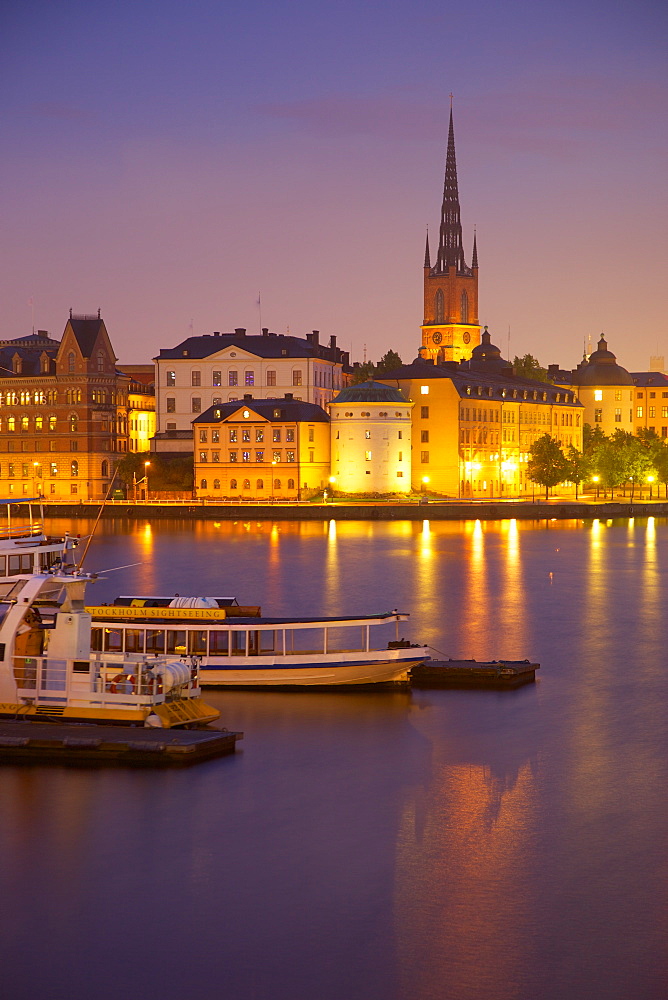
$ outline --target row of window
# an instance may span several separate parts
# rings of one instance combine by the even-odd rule
[[[21,391],[9,390],[5,392],[0,392],[0,407],[5,406],[57,405],[59,400],[59,393],[56,389],[50,390],[25,390]],[[98,405],[125,405],[127,401],[123,395],[112,390],[100,389],[93,389],[86,399],[81,388],[71,388],[60,393],[61,401],[69,405],[76,405],[88,402]]]
[[[656,392],[650,391],[647,398],[652,399],[656,398]],[[637,399],[644,399],[644,393],[639,391],[637,394]],[[663,398],[668,398],[668,391],[662,391],[661,396]]]
[[[20,478],[24,479],[35,478],[42,478],[44,473],[42,464],[37,462],[16,464],[18,463],[11,462],[7,463],[6,478]],[[69,475],[76,478],[79,474],[79,464],[78,460],[71,460],[69,468]],[[50,462],[48,468],[48,477],[53,478],[59,475],[58,463]],[[105,459],[101,464],[101,476],[106,479],[109,474],[109,463]],[[2,473],[2,469],[0,465],[0,477]],[[63,472],[64,475],[68,473]]]
[[[657,406],[648,406],[648,418],[653,420],[656,416]],[[661,406],[661,418],[668,418],[668,406]],[[643,406],[637,406],[636,411],[637,418],[643,418]]]
[[[236,450],[228,451],[229,463],[237,463],[240,455],[242,463],[249,463],[253,461],[256,463],[261,464],[265,462],[265,454],[264,450],[255,450],[255,456],[253,460],[251,450],[244,450],[240,452]],[[272,463],[280,464],[283,460],[281,450],[274,450],[272,453]],[[294,450],[286,450],[285,455],[285,461],[288,463],[294,463],[296,459]],[[208,461],[209,451],[199,451],[199,462],[206,464]],[[210,453],[212,463],[220,462],[220,451],[213,451]],[[314,450],[309,450],[309,461],[314,462]]]
[[[239,488],[237,479],[230,479],[229,486],[230,491],[238,491]],[[241,490],[251,490],[251,482],[248,478],[242,481]],[[273,479],[273,489],[277,491],[282,489],[282,481],[279,479]],[[221,481],[215,478],[212,483],[213,490],[221,490]],[[287,479],[287,490],[295,490],[295,479]],[[264,480],[258,479],[255,486],[256,490],[261,490],[265,489]],[[208,483],[207,479],[201,479],[200,484],[200,490],[204,490],[208,489]],[[271,480],[268,485],[271,486]]]
[[[250,387],[256,384],[254,370],[246,370],[241,373],[237,370],[229,370],[226,374],[226,385],[231,386],[237,386],[242,384]],[[200,388],[203,384],[201,370],[191,370],[191,386]],[[295,368],[292,372],[292,386],[299,386],[303,385],[303,371]],[[223,371],[212,371],[212,387],[223,387]],[[277,386],[277,372],[269,369],[266,373],[266,386]],[[176,371],[167,371],[166,382],[167,387],[176,387]],[[331,373],[329,373],[329,381],[331,384]],[[240,382],[240,374],[242,379]]]
[[[252,428],[248,427],[236,428],[231,426],[228,430],[228,439],[230,443],[245,442],[251,442]],[[265,441],[265,427],[254,427],[254,439],[257,444]],[[292,428],[285,428],[285,441],[289,443],[296,441],[296,430]],[[279,444],[282,440],[283,428],[272,428],[272,441]],[[208,443],[209,432],[208,428],[199,428],[199,443]],[[213,428],[210,433],[212,443],[220,443],[220,430]],[[308,438],[310,442],[314,441],[314,428],[310,427],[308,431]]]

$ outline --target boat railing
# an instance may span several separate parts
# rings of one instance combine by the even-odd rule
[[[133,663],[129,669],[121,663],[110,661],[72,661],[42,657],[14,656],[14,672],[19,698],[37,702],[65,702],[71,699],[88,701],[92,704],[153,703],[166,700],[161,678],[150,669],[150,665],[141,662]]]
[[[44,535],[44,530],[41,522],[35,522],[31,524],[19,525],[5,525],[0,528],[0,540],[23,538],[30,538],[30,539]]]

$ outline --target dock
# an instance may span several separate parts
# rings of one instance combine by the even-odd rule
[[[535,672],[541,665],[528,660],[516,661],[503,660],[495,661],[486,661],[446,659],[448,660],[431,660],[413,667],[410,674],[411,685],[416,688],[435,688],[439,687],[512,689],[535,681]]]
[[[12,720],[0,720],[0,763],[53,763],[71,765],[158,766],[186,766],[234,752],[237,740],[243,739],[243,733],[212,729],[174,730],[88,724],[59,724],[43,722]]]

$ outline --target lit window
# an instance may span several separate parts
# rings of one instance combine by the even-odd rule
[[[201,412],[201,397],[193,397],[192,399],[191,412],[196,413]]]
[[[250,451],[243,451],[242,454],[242,462],[247,463],[251,461],[251,455]]]
[[[602,394],[602,390],[600,389],[595,389],[594,392],[594,400],[597,401],[602,401],[603,396]]]
[[[230,386],[238,386],[238,372],[234,370],[229,371],[228,384]]]
[[[293,463],[295,460],[295,452],[293,451],[289,451],[289,449],[286,453],[286,459],[288,463]]]
[[[169,387],[174,387],[176,384],[176,378],[175,371],[168,371],[166,375],[166,385]]]
[[[245,371],[245,386],[254,386],[254,371]]]
[[[302,370],[293,370],[293,378],[292,382],[293,386],[302,386]]]
[[[367,461],[371,461],[372,459],[372,453],[370,450],[366,450],[368,451],[365,451],[365,460]]]
[[[425,385],[420,386],[420,391],[422,395],[428,395],[429,393],[429,386]]]
[[[212,376],[212,385],[215,387],[220,387],[222,384],[221,375],[221,371],[213,371]]]
[[[642,406],[638,406],[636,412],[638,418],[642,418],[643,416],[643,408]]]
[[[195,387],[201,386],[201,372],[197,370],[193,370],[191,374],[191,385]]]
[[[235,443],[237,442],[237,429],[235,428],[230,428],[229,431],[229,441]]]
[[[276,386],[276,371],[270,369],[267,373],[267,383],[266,381],[267,386]]]

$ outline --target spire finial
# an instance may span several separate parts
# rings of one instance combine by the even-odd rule
[[[455,267],[458,273],[464,273],[466,269],[462,244],[462,232],[460,216],[452,105],[452,94],[451,103],[446,160],[445,176],[438,252],[436,266],[440,273],[451,267]]]
[[[451,93],[449,94],[450,102],[450,110],[452,114],[453,106],[453,101],[454,97],[453,93]]]
[[[478,268],[477,241],[477,235],[476,228],[474,225],[474,235],[472,257],[472,268]]]
[[[424,268],[431,268],[430,261],[429,231],[428,227],[427,225],[426,242],[424,264]]]

